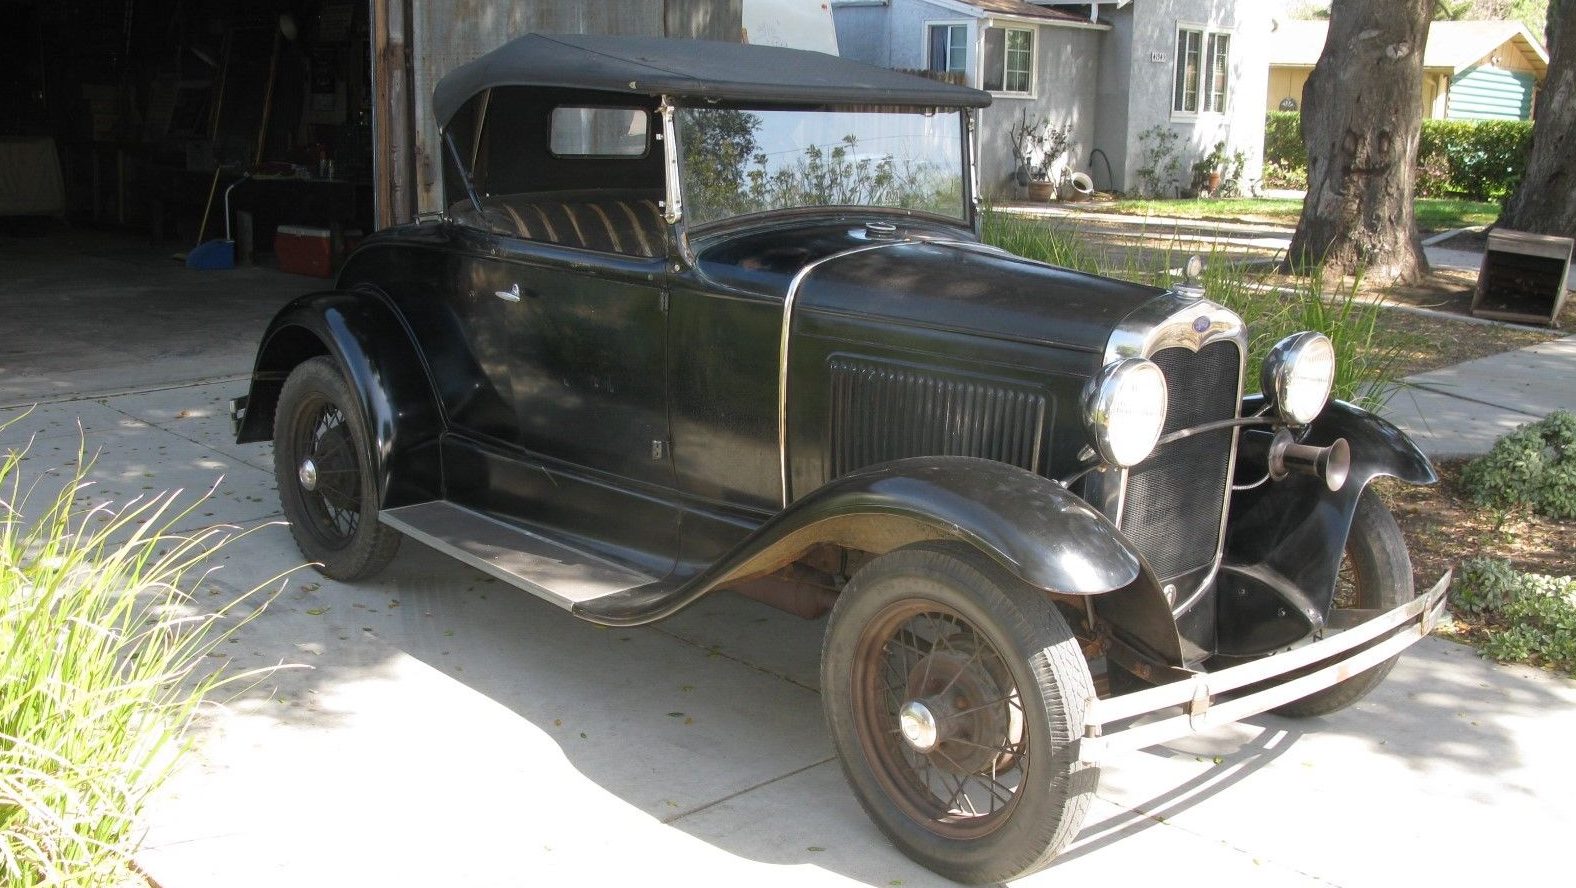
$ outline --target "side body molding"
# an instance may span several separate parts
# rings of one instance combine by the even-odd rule
[[[245,413],[236,438],[241,443],[271,439],[275,410],[283,383],[296,364],[320,354],[335,357],[357,397],[371,437],[382,509],[441,498],[438,449],[443,423],[429,373],[399,312],[381,292],[360,288],[347,291],[323,291],[296,298],[277,314],[264,334],[254,368]]]
[[[956,540],[985,552],[1024,582],[1049,592],[1079,596],[1100,594],[1127,587],[1147,574],[1135,549],[1103,515],[1053,481],[1004,463],[966,457],[916,457],[880,464],[843,476],[806,495],[759,528],[715,564],[678,585],[654,584],[611,599],[600,599],[575,612],[589,620],[612,624],[646,623],[665,617],[713,590],[775,571],[818,543],[835,543],[878,553],[926,540]]]
[[[1390,476],[1412,484],[1431,485],[1438,481],[1433,465],[1404,432],[1382,418],[1345,402],[1332,401],[1302,436],[1302,443],[1324,446],[1344,437],[1350,446],[1351,469],[1342,489],[1331,493],[1321,479],[1298,474],[1233,494],[1219,600],[1219,654],[1252,658],[1299,642],[1311,633],[1321,634],[1334,597],[1340,563],[1360,495],[1375,477]],[[1262,464],[1238,466],[1237,484],[1252,484],[1266,471]],[[1244,400],[1243,415],[1251,415],[1264,407],[1257,394]]]

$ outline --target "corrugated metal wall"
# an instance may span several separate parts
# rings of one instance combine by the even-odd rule
[[[1452,119],[1496,119],[1523,120],[1530,119],[1535,80],[1531,74],[1488,67],[1474,67],[1454,76],[1451,80],[1448,98],[1447,118]]]
[[[441,145],[428,102],[434,85],[445,73],[517,36],[531,32],[654,35],[725,40],[741,39],[741,0],[536,0],[369,0],[373,8],[374,40],[373,60],[377,223],[379,227],[410,220],[415,213],[437,211],[441,204]]]

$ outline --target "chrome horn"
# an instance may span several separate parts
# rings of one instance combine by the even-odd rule
[[[1267,460],[1270,477],[1278,481],[1294,472],[1322,478],[1331,492],[1340,490],[1348,477],[1350,466],[1350,449],[1346,439],[1340,438],[1325,447],[1296,443],[1291,433],[1284,428],[1277,431],[1269,446]]]

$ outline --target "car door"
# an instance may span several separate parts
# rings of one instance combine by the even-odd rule
[[[671,503],[673,471],[667,423],[665,278],[662,258],[619,255],[497,235],[491,251],[470,251],[457,266],[457,314],[482,374],[511,407],[508,424],[497,423],[484,411],[450,419],[454,430],[444,455],[450,498],[483,511],[518,518],[554,535],[656,570],[670,567],[677,544],[677,514]]]

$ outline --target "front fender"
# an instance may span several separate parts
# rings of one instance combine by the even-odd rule
[[[1023,582],[1047,592],[1071,596],[1092,596],[1099,615],[1120,637],[1159,661],[1180,666],[1184,658],[1174,620],[1158,582],[1125,536],[1099,512],[1055,482],[1002,462],[968,457],[916,457],[875,465],[838,478],[794,502],[709,568],[675,589],[658,584],[620,599],[576,605],[575,613],[598,623],[621,625],[650,622],[667,617],[711,592],[782,568],[816,545],[826,543],[878,554],[923,541],[951,540],[986,553]]]
[[[272,439],[275,408],[285,379],[297,364],[319,354],[334,357],[357,397],[371,443],[382,509],[441,497],[437,446],[443,425],[430,377],[412,338],[397,310],[380,292],[358,289],[307,294],[288,303],[272,320],[263,337],[253,371],[246,412],[236,438],[242,443]]]
[[[1333,600],[1341,558],[1361,493],[1375,477],[1390,476],[1412,484],[1429,485],[1438,482],[1433,465],[1404,432],[1382,418],[1345,402],[1332,401],[1300,438],[1302,443],[1324,446],[1344,437],[1351,448],[1351,469],[1343,488],[1331,493],[1320,479],[1300,474],[1236,492],[1232,499],[1218,601],[1218,653],[1229,656],[1257,656],[1285,647],[1322,630]],[[1238,464],[1236,483],[1252,484],[1267,471],[1263,465]],[[1261,396],[1246,398],[1242,415],[1251,415],[1264,407]]]

